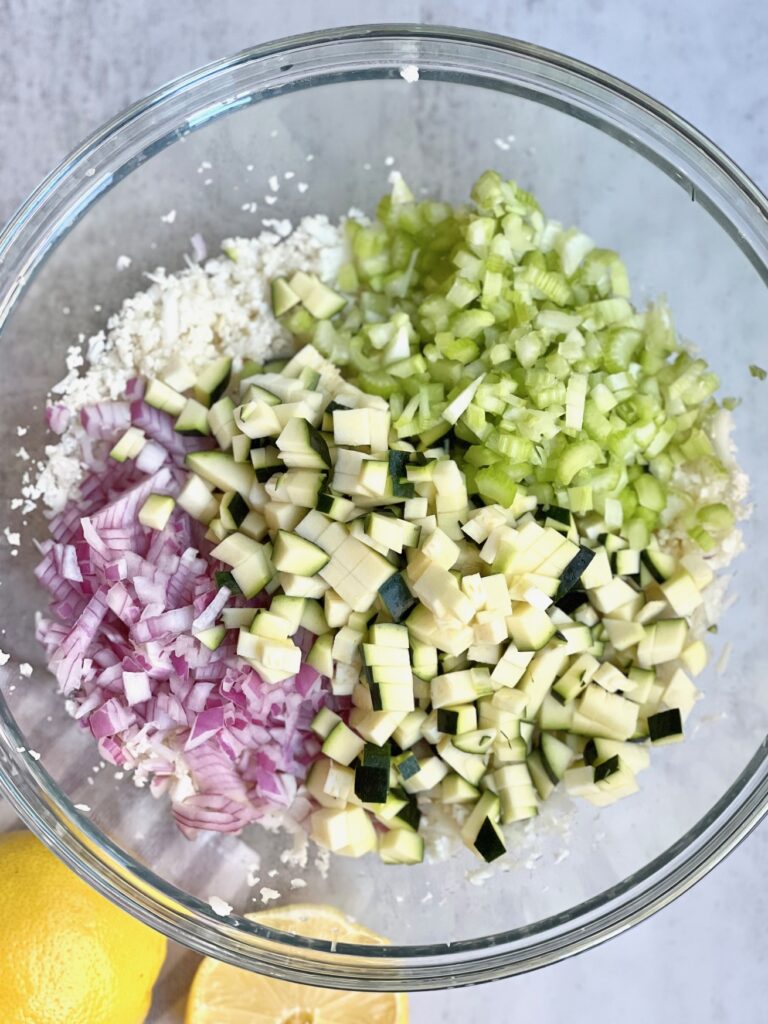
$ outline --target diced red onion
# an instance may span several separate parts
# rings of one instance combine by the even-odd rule
[[[145,391],[145,384],[143,379],[139,377],[135,377],[130,379],[127,383],[125,392],[126,398],[130,401],[143,399]]]
[[[88,436],[92,438],[103,439],[122,433],[131,425],[131,414],[129,402],[102,402],[92,405],[83,407],[80,411],[80,421]]]
[[[135,721],[135,714],[127,708],[116,697],[110,699],[90,716],[89,724],[94,737],[98,739],[117,734],[124,730]]]
[[[216,592],[205,608],[197,615],[192,624],[192,628],[193,632],[199,632],[210,628],[214,626],[224,608],[228,604],[231,592],[225,585]]]
[[[146,672],[123,672],[122,676],[125,695],[127,702],[130,706],[144,702],[150,699],[152,695],[149,678]]]
[[[139,380],[129,388],[130,403],[101,403],[86,410],[83,458],[90,470],[76,499],[51,521],[51,540],[40,545],[42,560],[36,572],[63,623],[41,620],[37,632],[63,693],[71,697],[75,714],[97,739],[100,755],[114,764],[141,770],[155,793],[169,792],[177,825],[190,837],[200,830],[235,832],[281,807],[301,821],[311,807],[296,788],[320,750],[309,723],[325,703],[342,712],[350,701],[331,697],[328,682],[305,663],[294,678],[268,685],[236,652],[236,632],[230,631],[216,651],[210,651],[191,634],[215,625],[224,606],[258,608],[270,604],[266,594],[248,602],[214,586],[204,528],[177,509],[163,532],[145,529],[138,521],[138,510],[150,491],[174,494],[182,481],[183,454],[210,443],[176,434],[171,417],[141,402],[142,386]],[[125,425],[126,407],[132,422],[147,433],[146,458],[118,463],[108,457],[109,448]],[[314,639],[306,630],[299,630],[294,640],[305,655]],[[48,419],[57,424],[65,418],[52,409]]]

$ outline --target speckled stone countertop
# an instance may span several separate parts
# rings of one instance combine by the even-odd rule
[[[0,162],[0,222],[68,150],[103,120],[172,77],[252,43],[307,30],[368,21],[438,22],[494,31],[552,47],[606,69],[662,100],[709,135],[764,188],[768,189],[768,11],[763,0],[743,0],[737,6],[717,0],[580,0],[479,0],[355,1],[295,0],[282,4],[224,0],[209,5],[196,0],[131,0],[0,0],[0,130],[3,158]],[[477,989],[415,995],[412,1000],[413,1024],[504,1022],[531,1018],[540,1024],[587,1021],[605,1012],[620,1013],[621,1024],[729,1024],[757,1024],[768,1019],[765,1002],[768,967],[768,888],[765,884],[768,831],[762,827],[691,892],[638,928],[584,955],[541,972]],[[180,1007],[171,1008],[175,966],[189,957],[174,950],[152,1024],[179,1024]],[[5,807],[0,826],[13,822]]]

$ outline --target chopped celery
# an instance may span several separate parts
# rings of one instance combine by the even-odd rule
[[[508,506],[522,490],[542,501],[558,500],[579,517],[598,518],[637,549],[643,549],[670,514],[704,551],[732,526],[732,513],[724,506],[695,507],[676,498],[675,476],[689,467],[700,476],[727,474],[712,444],[709,427],[718,381],[704,360],[682,348],[666,304],[658,301],[639,313],[631,304],[627,270],[616,252],[597,247],[583,232],[545,219],[535,200],[515,183],[490,170],[477,179],[472,191],[473,206],[453,206],[431,200],[417,201],[401,177],[395,177],[373,223],[346,222],[349,258],[317,306],[304,292],[313,285],[310,274],[286,282],[302,302],[297,303],[277,285],[281,298],[292,303],[280,320],[302,341],[309,340],[345,371],[348,382],[389,401],[394,444],[407,440],[422,451],[444,438],[464,470],[472,494]],[[761,380],[766,373],[754,365],[750,371]]]

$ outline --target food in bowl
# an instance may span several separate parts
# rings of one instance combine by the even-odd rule
[[[27,496],[43,496],[54,513],[37,576],[52,596],[52,616],[39,622],[39,636],[70,712],[96,739],[102,756],[168,799],[180,829],[237,832],[253,822],[305,832],[332,852],[353,857],[376,851],[386,863],[413,864],[425,857],[421,815],[447,811],[464,843],[489,862],[506,852],[505,827],[532,818],[557,787],[600,807],[635,793],[655,747],[682,739],[725,590],[719,571],[738,553],[748,486],[734,459],[728,401],[716,401],[717,379],[704,360],[680,343],[664,303],[637,311],[620,257],[543,215],[532,195],[490,171],[478,180],[466,207],[415,198],[398,174],[372,221],[354,211],[337,226],[318,216],[292,227],[277,220],[259,238],[225,240],[221,256],[171,276],[159,271],[88,346],[88,369],[76,350],[48,408],[48,424],[60,438]]]

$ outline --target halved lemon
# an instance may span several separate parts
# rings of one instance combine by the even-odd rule
[[[185,1024],[361,1024],[408,1024],[408,1002],[405,993],[350,992],[310,987],[266,977],[207,958],[200,964],[188,996]],[[269,927],[308,937],[362,944],[385,945],[387,941],[332,907],[307,904],[296,904],[247,915],[251,919]]]

